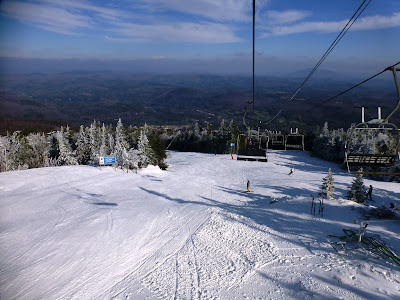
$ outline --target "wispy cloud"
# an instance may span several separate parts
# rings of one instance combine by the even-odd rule
[[[210,43],[212,44],[237,42],[241,40],[236,36],[230,27],[222,24],[209,22],[198,23],[186,22],[179,22],[159,24],[139,24],[118,22],[112,32],[118,36],[115,38],[126,38],[130,37],[132,40],[136,40],[152,42],[157,42],[161,41],[172,42],[201,43]]]
[[[303,19],[311,15],[311,12],[307,11],[297,10],[292,10],[280,11],[270,10],[266,12],[266,18],[268,23],[273,24],[289,24]]]
[[[100,6],[92,4],[89,2],[85,1],[67,0],[69,1],[61,0],[35,0],[39,2],[44,3],[50,6],[56,6],[62,9],[73,11],[81,13],[84,11],[86,12],[90,12],[96,15],[104,18],[110,20],[117,20],[123,17],[132,17],[132,13],[129,14],[121,10],[109,7]]]
[[[362,30],[377,29],[390,28],[399,27],[400,25],[400,12],[395,12],[397,13],[394,13],[390,16],[371,16],[362,18],[355,22],[352,28],[356,30]]]
[[[313,32],[327,33],[334,32],[338,32],[347,24],[348,20],[341,20],[343,21],[323,22],[303,22],[285,26],[277,25],[269,26],[261,37],[280,36],[300,33]],[[378,29],[400,27],[400,13],[396,12],[390,16],[384,16],[380,15],[361,18],[357,20],[351,28],[351,30],[371,30]]]
[[[195,43],[208,43],[212,44],[237,42],[241,40],[235,33],[236,28],[234,24],[226,24],[217,20],[242,21],[249,17],[246,13],[250,7],[248,1],[240,0],[223,0],[219,1],[205,0],[189,0],[185,1],[171,0],[138,0],[125,10],[111,7],[102,6],[86,1],[68,0],[32,0],[28,2],[6,0],[0,7],[1,14],[35,26],[45,30],[69,35],[86,33],[89,29],[94,32],[98,31],[104,38],[110,41],[121,42],[133,41],[138,42],[152,42],[157,41]],[[182,21],[182,17],[176,14],[187,13],[186,18],[196,20],[187,22]],[[150,13],[150,10],[157,10],[155,14]]]
[[[33,24],[46,30],[64,34],[73,34],[78,30],[82,28],[88,28],[92,26],[90,18],[84,15],[73,13],[61,8],[35,3],[30,3],[14,1],[6,1],[0,6],[2,14],[15,18],[22,22]]]
[[[251,10],[251,1],[241,0],[184,0],[186,1],[178,0],[140,0],[135,2],[140,3],[150,10],[164,10],[175,11],[202,17],[216,21],[246,21],[250,20],[251,16],[249,13]],[[265,0],[261,2],[267,1]]]

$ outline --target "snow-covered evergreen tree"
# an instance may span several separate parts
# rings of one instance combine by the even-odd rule
[[[113,135],[114,134],[109,133],[108,135],[108,139],[109,153],[111,154],[115,154],[115,139]]]
[[[9,170],[9,152],[11,140],[10,141],[10,137],[7,133],[7,136],[0,136],[0,160],[1,172],[4,172]]]
[[[329,131],[328,124],[327,120],[324,124],[321,135],[326,137],[329,136],[330,132]]]
[[[91,154],[90,161],[92,164],[97,165],[99,164],[100,145],[99,130],[99,129],[95,120],[90,126],[88,131],[88,135],[90,151]]]
[[[150,144],[145,130],[141,130],[138,142],[139,162],[139,167],[146,167],[149,165],[155,165],[157,164],[154,152],[150,146]]]
[[[60,152],[59,151],[58,139],[56,137],[56,132],[53,132],[48,134],[48,141],[49,145],[48,158],[46,163],[46,167],[58,166],[57,165],[57,163]]]
[[[350,189],[347,194],[347,198],[354,201],[359,203],[363,203],[365,200],[366,196],[365,194],[366,188],[363,182],[363,174],[357,174],[356,178],[353,180],[352,185]],[[363,172],[363,170],[361,167],[360,172]]]
[[[139,136],[139,131],[137,127],[135,126],[130,125],[126,131],[127,140],[129,145],[129,148],[133,148],[137,149],[137,143]]]
[[[76,143],[75,156],[79,164],[85,165],[89,163],[91,156],[91,152],[88,135],[86,130],[83,125],[80,125],[80,130],[78,134],[76,139]]]
[[[320,195],[324,198],[329,200],[333,200],[334,199],[334,195],[333,194],[335,190],[334,185],[334,180],[331,168],[329,168],[328,175],[324,178],[323,179],[323,183],[321,187],[321,190]]]
[[[67,138],[67,134],[61,126],[61,130],[56,132],[56,138],[58,142],[59,151],[58,162],[57,164],[61,166],[64,165],[77,165],[78,163],[72,152],[71,147]],[[67,131],[68,133],[68,128]]]
[[[226,139],[229,134],[230,136],[230,132],[228,127],[227,126],[225,119],[222,119],[218,132],[218,134],[222,139]]]
[[[148,137],[149,144],[154,154],[155,160],[154,164],[159,166],[163,170],[167,169],[168,165],[164,161],[167,157],[165,146],[162,141],[159,134],[154,130],[150,130],[147,137]]]
[[[100,156],[105,156],[111,153],[109,145],[107,131],[105,126],[103,122],[103,124],[101,129],[100,138]]]
[[[131,148],[128,153],[127,156],[128,154],[129,165],[129,169],[132,169],[137,170],[139,167],[139,161],[140,159],[139,150],[132,148]]]
[[[210,139],[214,138],[213,137],[213,128],[211,123],[207,123],[207,134]]]
[[[202,137],[200,133],[201,131],[200,127],[198,123],[198,121],[196,121],[194,127],[194,132],[193,130],[194,138],[194,139],[196,142],[201,141]],[[146,134],[147,136],[147,133]]]
[[[21,135],[20,131],[16,131],[10,138],[9,147],[7,153],[7,170],[14,170],[25,169],[29,168],[29,161],[32,156],[32,150],[30,146],[26,137]]]
[[[46,135],[42,133],[32,133],[34,134],[30,134],[27,138],[32,150],[32,156],[30,160],[29,167],[32,168],[45,167],[46,165],[48,155],[49,151],[49,144]]]
[[[326,121],[321,132],[321,133],[317,135],[313,142],[313,151],[312,149],[314,155],[326,160],[331,161],[342,163],[344,159],[344,144],[346,140],[346,135],[342,129],[329,131],[328,124]]]
[[[116,159],[116,164],[122,168],[125,168],[129,169],[128,145],[125,134],[123,126],[121,119],[119,119],[117,125],[115,135],[115,146],[114,151]]]

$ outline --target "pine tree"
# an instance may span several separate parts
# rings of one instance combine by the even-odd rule
[[[139,136],[139,131],[137,127],[135,126],[130,125],[128,128],[127,132],[126,130],[127,140],[130,148],[134,148],[137,149],[137,143]]]
[[[335,190],[334,185],[334,180],[331,168],[329,168],[328,175],[324,178],[323,179],[323,183],[321,187],[321,191],[320,194],[323,198],[331,200],[335,199],[334,198],[333,194]]]
[[[213,137],[213,128],[211,123],[207,123],[207,135],[211,140]]]
[[[155,165],[157,164],[156,157],[153,150],[151,149],[149,141],[145,130],[141,130],[138,142],[139,160],[139,167],[146,167],[150,164]]]
[[[76,147],[75,152],[76,158],[79,164],[85,165],[89,163],[91,156],[91,151],[87,131],[82,124],[81,124],[79,133],[76,140]]]
[[[105,126],[104,123],[103,123],[100,135],[101,136],[100,141],[100,156],[105,156],[109,154],[110,152],[110,147],[109,147],[107,131]]]
[[[25,169],[29,168],[29,161],[32,156],[32,149],[29,144],[27,138],[20,133],[20,131],[16,131],[10,138],[9,148],[7,155],[7,170],[14,170]]]
[[[115,135],[115,146],[114,151],[117,165],[121,167],[122,168],[126,167],[125,168],[129,169],[128,145],[123,125],[121,119],[119,119],[117,125]]]
[[[56,133],[55,132],[51,132],[53,133],[49,134],[48,141],[49,145],[48,158],[46,163],[46,167],[50,167],[58,165],[57,164],[57,160],[60,154],[58,143],[58,141],[56,137]]]
[[[162,170],[166,170],[168,166],[164,161],[167,157],[165,147],[159,135],[154,131],[150,131],[148,135],[148,138],[149,144],[154,153],[155,159],[155,164],[159,166]]]
[[[99,130],[96,121],[93,121],[89,128],[88,138],[91,156],[90,157],[90,162],[95,165],[99,164],[100,141],[99,136]]]
[[[358,203],[363,203],[365,200],[365,194],[366,188],[363,182],[363,174],[358,174],[356,178],[353,180],[351,188],[348,192],[347,194],[347,198],[354,201]],[[360,172],[363,172],[363,170],[361,167]]]
[[[194,140],[197,142],[201,140],[201,136],[200,131],[201,133],[200,125],[199,127],[198,121],[196,121],[194,126],[194,130],[193,132],[194,136]]]
[[[226,123],[225,119],[222,119],[218,132],[218,136],[219,135],[221,139],[225,140],[230,138],[230,133],[226,124]]]
[[[324,124],[322,131],[322,132],[321,134],[326,137],[329,136],[330,132],[329,131],[328,124],[327,120]]]
[[[4,172],[7,171],[8,167],[8,153],[10,145],[10,140],[8,134],[6,135],[8,136],[0,136],[0,164],[1,168],[0,172]]]
[[[30,168],[34,168],[45,167],[48,155],[49,149],[49,144],[45,134],[41,133],[35,133],[31,134],[27,137],[29,144],[32,149],[32,156],[30,160],[29,166]]]
[[[129,164],[128,167],[130,170],[137,170],[139,167],[139,151],[136,149],[132,148],[131,147],[127,153],[128,160]]]
[[[63,165],[77,165],[78,163],[72,152],[71,147],[68,140],[66,135],[68,134],[68,128],[67,130],[67,134],[61,126],[61,130],[56,132],[56,138],[58,142],[59,151],[58,164],[58,165],[62,166]]]

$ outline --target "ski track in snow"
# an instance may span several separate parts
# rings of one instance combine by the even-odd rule
[[[144,279],[144,284],[159,297],[165,299],[212,299],[219,289],[231,289],[238,286],[248,279],[260,264],[276,260],[278,256],[275,248],[268,240],[268,235],[260,228],[252,228],[235,219],[236,215],[225,216],[218,213],[212,215],[205,226],[193,235],[177,253]]]
[[[269,163],[236,161],[225,155],[170,152],[168,162],[170,169],[165,172],[153,167],[142,170],[137,174],[109,168],[73,167],[46,168],[0,174],[0,249],[2,256],[0,263],[0,299],[391,299],[400,298],[400,268],[370,249],[355,244],[346,246],[348,251],[337,253],[329,243],[336,239],[327,234],[342,235],[342,228],[359,229],[354,220],[361,220],[360,205],[347,201],[326,202],[323,217],[310,215],[311,195],[316,196],[330,166],[334,174],[336,194],[343,197],[353,178],[333,164],[312,158],[305,152],[277,152],[269,153]],[[394,222],[370,224],[367,233],[379,234],[398,254],[400,250],[400,224]],[[365,179],[364,184],[373,184],[376,203],[387,201],[400,205],[400,188],[398,183],[377,182]],[[243,193],[248,179],[253,193]],[[288,171],[293,166],[296,172],[289,176]],[[276,198],[277,202],[270,204],[271,198]]]

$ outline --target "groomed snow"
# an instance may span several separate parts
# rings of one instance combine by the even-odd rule
[[[358,229],[364,207],[344,199],[353,178],[335,165],[310,157],[307,152],[278,152],[269,153],[269,163],[237,161],[227,155],[169,152],[167,172],[152,166],[137,173],[128,173],[108,167],[73,166],[35,169],[0,174],[0,299],[310,299],[400,299],[400,267],[378,253],[358,244],[346,245],[346,250],[339,255],[328,242],[339,240],[328,235],[343,235],[343,228]],[[379,221],[369,223],[366,234],[378,236],[400,254],[400,221]],[[337,201],[325,201],[323,217],[316,215],[311,214],[311,195],[316,196],[330,166],[334,174]],[[374,205],[393,202],[400,207],[400,184],[365,180],[365,185],[374,187]],[[252,193],[244,193],[248,179]],[[288,175],[291,166],[295,168],[294,174]],[[270,204],[272,197],[279,201]]]

